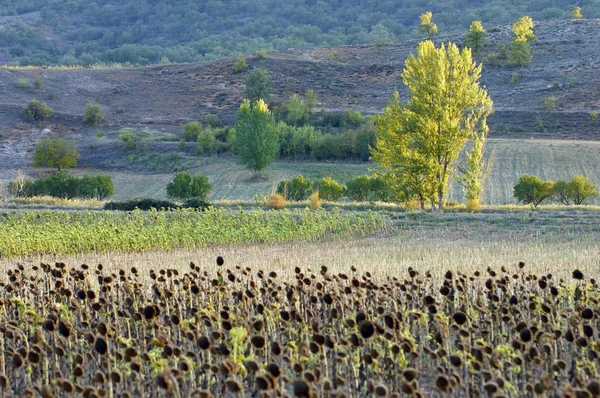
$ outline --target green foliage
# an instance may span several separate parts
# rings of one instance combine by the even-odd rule
[[[212,190],[212,185],[208,182],[208,177],[201,175],[192,176],[189,172],[180,172],[182,173],[177,173],[173,180],[166,186],[167,196],[171,198],[181,199],[185,200],[195,198],[206,202]]]
[[[282,195],[286,200],[293,201],[299,201],[306,200],[312,192],[312,182],[308,179],[300,175],[290,181],[286,180],[281,181],[278,185],[276,189],[276,193]]]
[[[40,76],[36,76],[35,80],[34,78],[34,84],[33,82],[34,88],[39,89],[42,85],[42,78],[41,80]]]
[[[583,17],[581,11],[581,7],[575,7],[572,12],[573,19],[574,18],[576,21],[580,21]]]
[[[308,104],[306,102],[302,97],[297,94],[293,94],[290,98],[286,106],[287,110],[287,118],[286,116],[287,123],[293,126],[300,126],[305,124],[309,121],[309,117],[310,117]]]
[[[46,167],[57,168],[59,171],[64,168],[77,167],[77,162],[80,156],[75,147],[75,142],[71,140],[43,138],[38,145],[35,150],[33,167]]]
[[[346,195],[350,200],[363,202],[366,201],[389,201],[390,197],[389,188],[382,177],[378,176],[361,175],[353,178],[348,181],[346,185]]]
[[[462,186],[467,202],[475,203],[479,203],[483,190],[483,185],[486,174],[486,164],[484,158],[484,147],[488,130],[486,126],[480,132],[473,135],[472,138],[473,146],[466,154],[466,167],[459,167],[460,174],[457,177],[458,183]]]
[[[281,122],[277,126],[281,143],[280,146],[280,155],[295,158],[309,158],[320,134],[311,126],[293,127]]]
[[[402,76],[404,84],[408,86],[410,98],[406,106],[402,106],[397,92],[378,120],[378,134],[376,148],[373,155],[374,160],[389,173],[396,191],[408,199],[417,196],[423,208],[426,200],[436,201],[441,211],[448,188],[449,178],[455,169],[458,157],[470,138],[483,131],[487,131],[486,118],[492,111],[492,102],[485,89],[478,85],[482,67],[473,62],[470,49],[465,47],[461,52],[455,44],[442,45],[438,50],[430,40],[419,44],[416,56],[411,55],[407,60]]]
[[[245,166],[250,170],[258,172],[264,169],[275,160],[278,154],[280,145],[278,133],[273,117],[266,104],[262,99],[253,104],[246,99],[240,106],[236,116],[235,137],[233,144],[233,149],[238,159],[239,163]]]
[[[589,199],[598,197],[597,186],[587,178],[576,174],[569,182],[563,180],[555,181],[553,189],[553,197],[564,205],[572,205],[570,204],[580,205]]]
[[[426,34],[428,39],[431,40],[435,34],[437,34],[438,30],[437,25],[432,22],[432,18],[433,14],[429,11],[428,11],[420,15],[420,24],[419,29],[421,33]]]
[[[470,26],[470,27],[465,36],[464,45],[471,48],[474,54],[480,53],[485,44],[486,32],[482,25],[481,21],[473,21]]]
[[[315,160],[335,160],[350,159],[356,157],[355,147],[356,149],[356,133],[351,131],[346,131],[346,132],[335,134],[324,134],[318,137],[313,148],[311,155]]]
[[[380,23],[375,25],[371,29],[370,34],[375,45],[379,49],[388,44],[392,43],[395,39],[395,35],[391,32],[390,33],[389,29],[384,25]]]
[[[31,100],[24,106],[24,113],[27,120],[34,122],[38,122],[43,121],[47,119],[52,116],[53,111],[45,102],[37,100]]]
[[[596,111],[590,111],[589,114],[592,120],[597,120],[598,116],[598,112]]]
[[[214,114],[206,114],[204,118],[204,122],[206,126],[213,128],[223,127],[223,123],[219,120],[218,116]]]
[[[271,100],[272,86],[271,80],[266,70],[260,68],[252,70],[247,76],[245,82],[246,87],[245,90],[245,98],[253,102],[255,102],[260,99],[267,101]]]
[[[50,196],[59,198],[70,199],[77,197],[80,180],[75,177],[69,175],[63,171],[59,171],[53,176],[36,180],[31,187],[32,191],[32,196]]]
[[[526,204],[531,204],[536,207],[554,194],[553,187],[554,189],[554,183],[550,181],[544,181],[533,175],[525,174],[518,179],[518,183],[513,187],[513,196],[520,202]]]
[[[506,60],[508,65],[511,66],[523,67],[532,62],[532,58],[529,45],[527,41],[521,41],[513,40],[510,44],[508,48],[507,56]]]
[[[142,138],[140,134],[133,132],[127,132],[120,134],[120,136],[119,136],[121,140],[124,144],[126,149],[129,150],[137,150],[141,148],[142,142]]]
[[[514,72],[511,74],[511,78],[509,82],[511,84],[515,84],[520,80],[521,76],[518,72]]]
[[[557,98],[554,96],[548,96],[550,97],[545,97],[542,104],[542,109],[546,112],[552,112],[556,110],[557,106]]]
[[[211,154],[215,152],[216,148],[216,138],[214,129],[206,128],[199,133],[197,140],[197,147],[198,153],[203,154]]]
[[[337,201],[345,195],[345,187],[341,184],[330,177],[326,177],[314,181],[313,186],[313,191],[318,191],[321,199],[328,201]]]
[[[76,195],[78,198],[104,200],[114,194],[115,188],[111,176],[107,175],[99,175],[93,176],[85,174],[79,181],[77,188]]]
[[[368,161],[371,156],[371,150],[376,147],[376,129],[374,123],[370,123],[356,133],[355,146],[354,151],[362,161]]]
[[[528,16],[523,16],[516,21],[513,25],[512,30],[514,37],[513,41],[517,41],[530,42],[536,40],[536,37],[533,31],[533,19]]]
[[[19,88],[24,89],[29,87],[29,82],[25,79],[19,79],[18,81],[17,79],[16,86]]]
[[[362,115],[360,111],[345,110],[343,116],[342,122],[342,126],[347,127],[356,127],[362,124],[364,120]]]
[[[186,142],[193,142],[198,141],[199,136],[202,131],[202,126],[198,121],[194,121],[192,122],[186,123],[183,127],[183,137]]]
[[[369,212],[359,213],[308,209],[272,211],[255,210],[245,211],[232,211],[210,207],[202,212],[194,209],[185,209],[170,211],[134,211],[130,214],[91,211],[85,212],[69,212],[51,211],[10,213],[0,223],[0,256],[4,257],[43,254],[70,254],[114,252],[140,252],[161,249],[166,250],[179,248],[190,249],[215,245],[265,243],[270,244],[293,241],[312,241],[323,238],[357,236],[363,236],[385,229],[385,219],[381,214]]]
[[[83,117],[83,121],[90,125],[97,125],[101,123],[105,120],[105,114],[103,110],[100,105],[94,104],[87,104],[84,111]]]
[[[238,73],[246,71],[248,67],[245,57],[241,55],[239,55],[236,60],[235,64],[233,65],[232,70],[234,73]]]

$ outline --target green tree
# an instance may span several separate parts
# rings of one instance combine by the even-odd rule
[[[409,135],[408,146],[417,158],[422,157],[421,163],[426,166],[427,174],[435,177],[428,183],[435,188],[438,207],[443,210],[450,175],[455,171],[457,159],[470,138],[479,133],[487,130],[486,117],[492,113],[492,102],[485,89],[480,86],[481,65],[474,63],[470,48],[464,48],[461,52],[455,44],[449,43],[438,48],[430,40],[419,44],[416,57],[412,55],[407,59],[402,78],[410,93],[410,98],[403,111],[402,129],[406,129]]]
[[[470,26],[470,27],[465,36],[464,45],[471,48],[474,54],[479,53],[485,44],[486,32],[482,25],[481,21],[473,21]]]
[[[309,121],[309,107],[305,99],[297,94],[293,94],[289,99],[287,106],[287,118],[286,116],[287,123],[293,126],[299,126],[303,125]]]
[[[544,181],[533,175],[525,174],[519,178],[517,183],[513,189],[513,194],[516,199],[525,204],[532,204],[536,207],[545,200],[553,196],[554,192],[554,183],[550,181]]]
[[[182,173],[177,173],[173,180],[166,187],[168,197],[185,200],[193,198],[206,201],[212,189],[212,186],[206,176],[200,175],[193,176],[187,172],[180,172]]]
[[[457,182],[462,186],[467,202],[467,208],[470,210],[478,210],[480,207],[480,203],[485,177],[487,173],[487,166],[484,157],[484,147],[488,130],[486,125],[479,132],[474,134],[472,138],[473,146],[466,154],[466,167],[462,166],[458,168],[460,173],[457,177]]]
[[[245,58],[243,55],[239,55],[236,60],[235,64],[233,65],[232,70],[235,73],[239,73],[247,70],[248,66]]]
[[[34,167],[56,167],[59,171],[64,168],[77,167],[77,162],[80,156],[75,147],[75,142],[71,140],[44,138],[40,142],[36,148],[34,156]]]
[[[380,23],[373,26],[371,30],[370,34],[377,49],[380,51],[382,47],[393,42],[395,38],[394,34],[390,32],[386,26]]]
[[[107,175],[102,175],[92,176],[86,174],[78,181],[76,197],[87,199],[94,198],[98,200],[103,200],[113,195],[115,191],[114,184],[111,177]]]
[[[589,199],[598,197],[598,193],[597,188],[595,184],[585,177],[580,175],[575,175],[568,184],[568,191],[569,197],[575,205],[581,205]]]
[[[518,41],[530,42],[536,40],[536,37],[533,31],[533,21],[531,17],[527,16],[522,16],[524,17],[519,18],[512,27],[514,38],[513,40]]]
[[[387,106],[376,119],[376,146],[372,150],[372,159],[387,172],[380,177],[387,183],[395,198],[406,203],[416,198],[419,201],[422,211],[427,201],[433,197],[434,193],[433,179],[435,166],[432,158],[423,154],[411,145],[412,134],[404,125],[405,114],[400,99],[399,92],[395,91]]]
[[[246,78],[245,83],[245,98],[255,103],[257,100],[262,99],[266,101],[270,100],[272,91],[272,83],[267,71],[261,68],[258,68],[251,71]]]
[[[97,125],[101,123],[105,120],[105,115],[100,105],[92,104],[87,104],[84,111],[83,118],[84,122],[90,125]]]
[[[45,120],[52,116],[53,111],[45,102],[37,100],[32,100],[26,103],[24,110],[24,114],[29,121],[36,122],[44,121]]]
[[[419,28],[420,32],[425,33],[430,41],[436,33],[437,34],[438,29],[436,24],[432,22],[432,18],[433,14],[429,11],[428,11],[420,15],[420,24]]]
[[[238,158],[239,163],[245,166],[250,170],[256,172],[260,172],[273,162],[277,156],[279,149],[279,140],[278,131],[274,122],[273,117],[267,105],[262,99],[253,104],[248,100],[244,100],[239,109],[236,116],[235,137],[233,143],[233,149]]]
[[[329,201],[337,201],[345,195],[345,187],[334,179],[330,177],[326,177],[316,180],[313,184],[313,191],[319,191],[319,198]]]
[[[284,196],[286,200],[297,201],[306,200],[312,191],[312,182],[308,179],[300,175],[290,181],[286,180],[281,181],[277,186],[276,193],[280,194]]]
[[[183,125],[183,137],[186,142],[192,142],[197,141],[199,136],[202,131],[202,125],[197,121],[193,121]]]
[[[581,7],[575,7],[572,12],[572,15],[575,20],[580,21],[583,17],[581,11]]]
[[[532,57],[529,45],[526,41],[520,41],[514,40],[509,44],[506,61],[509,66],[515,66],[522,67],[532,62]]]

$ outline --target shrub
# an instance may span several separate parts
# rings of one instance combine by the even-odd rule
[[[539,177],[527,174],[525,174],[518,179],[518,183],[514,186],[513,191],[514,197],[519,201],[525,204],[532,204],[536,207],[545,200],[553,195],[553,191],[554,183],[550,181],[542,181]]]
[[[7,187],[10,194],[14,197],[20,198],[24,198],[33,196],[33,181],[29,179],[21,179],[23,180],[16,179],[9,182]]]
[[[245,91],[245,98],[253,102],[262,99],[266,101],[270,100],[272,88],[271,87],[272,83],[270,78],[268,74],[263,68],[258,68],[251,71],[246,78],[245,83],[246,86]]]
[[[100,105],[94,104],[87,104],[84,111],[83,118],[84,122],[90,125],[97,125],[101,123],[105,120],[105,115]]]
[[[24,109],[24,113],[27,119],[27,120],[35,122],[43,121],[47,119],[52,115],[53,111],[45,102],[37,100],[31,100],[25,105]]]
[[[330,177],[325,177],[315,181],[313,185],[313,190],[319,192],[319,197],[324,200],[331,201],[337,201],[344,196],[345,192],[345,187],[341,184]]]
[[[135,199],[130,201],[118,202],[109,202],[104,205],[104,210],[132,211],[137,209],[147,211],[152,209],[161,210],[173,210],[182,207],[170,201],[151,199]]]
[[[64,172],[61,171],[50,177],[39,179],[33,182],[32,189],[33,196],[50,196],[59,198],[70,199],[76,198],[80,181],[78,178],[71,176]]]
[[[276,193],[272,193],[266,203],[266,206],[271,209],[275,209],[278,210],[285,208],[287,204],[285,199],[283,195]]]
[[[77,162],[80,156],[76,149],[75,142],[71,140],[43,138],[38,145],[35,150],[33,167],[56,167],[59,171],[63,168],[77,167]]]
[[[321,126],[326,127],[337,128],[342,126],[343,120],[343,115],[338,113],[328,112],[324,113],[320,122]]]
[[[195,142],[197,141],[199,136],[202,131],[202,126],[199,122],[195,121],[187,123],[183,126],[183,137],[185,141],[190,142]]]
[[[111,177],[107,175],[99,175],[95,176],[85,175],[79,180],[76,194],[77,198],[90,199],[94,198],[98,200],[103,200],[113,195],[115,190],[114,184]]]
[[[358,126],[363,123],[363,117],[360,111],[345,110],[343,115],[342,124],[343,126],[348,127],[354,127]]]
[[[557,106],[557,98],[554,96],[548,96],[550,97],[545,97],[541,106],[544,111],[548,112],[552,112],[556,110]]]
[[[171,198],[183,199],[184,200],[194,198],[206,201],[212,189],[212,186],[209,182],[207,176],[199,175],[193,176],[187,172],[181,172],[176,175],[172,182],[169,183],[166,188],[168,197]]]
[[[299,201],[306,200],[311,192],[312,182],[301,175],[300,175],[290,181],[286,180],[281,181],[277,186],[276,193],[280,194],[284,196],[286,200],[295,201]]]
[[[219,120],[218,116],[214,114],[206,114],[204,118],[204,122],[206,126],[214,128],[222,127],[223,123]]]
[[[199,133],[197,140],[197,149],[198,153],[203,154],[210,154],[214,152],[216,147],[216,143],[215,132],[211,129],[204,129]]]
[[[598,112],[596,111],[590,111],[589,114],[593,121],[597,120],[598,116]]]
[[[354,152],[359,156],[361,160],[366,161],[370,160],[371,154],[371,148],[374,148],[376,143],[376,130],[373,125],[370,124],[369,126],[364,128],[356,133],[355,148]]]
[[[248,66],[245,57],[241,55],[239,55],[236,60],[235,64],[233,65],[232,70],[235,73],[239,73],[247,70]]]
[[[357,201],[390,201],[392,196],[389,188],[382,177],[378,176],[375,177],[367,175],[361,175],[353,178],[347,182],[346,192],[346,196],[352,200]]]
[[[338,160],[356,157],[355,146],[356,134],[353,132],[343,132],[345,133],[333,134],[326,134],[322,135],[317,138],[312,151],[312,157],[317,160]]]
[[[320,133],[311,126],[293,127],[281,122],[278,126],[281,143],[280,150],[280,154],[283,156],[298,157],[308,157],[311,153],[320,134]]]
[[[16,85],[18,88],[22,88],[22,89],[30,87],[29,86],[29,84],[27,80],[25,79],[19,79],[18,81],[17,79]]]
[[[205,200],[203,200],[199,198],[192,198],[185,201],[182,207],[187,208],[191,208],[199,210],[203,210],[207,209],[210,205],[210,203]]]
[[[120,138],[124,144],[126,149],[129,150],[136,150],[140,148],[141,146],[141,137],[139,134],[129,133],[125,133],[120,135]]]

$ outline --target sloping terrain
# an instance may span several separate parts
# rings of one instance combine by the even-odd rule
[[[208,113],[217,114],[221,120],[231,124],[244,93],[245,73],[232,73],[233,58],[215,62],[132,68],[98,69],[73,68],[51,69],[0,69],[0,168],[13,170],[31,165],[31,150],[41,137],[50,134],[76,138],[82,157],[81,165],[88,168],[121,169],[127,156],[114,132],[125,127],[146,128],[152,133],[170,134],[171,138],[155,144],[157,153],[166,153],[176,148],[182,124],[191,120],[200,120]],[[531,45],[535,62],[524,68],[498,68],[485,65],[482,79],[495,103],[495,114],[490,118],[491,136],[497,138],[540,138],[596,140],[600,133],[600,124],[590,112],[600,108],[600,46],[598,42],[600,24],[594,19],[579,22],[565,21],[536,23],[535,30],[538,40]],[[406,94],[400,75],[406,58],[417,45],[416,40],[378,47],[365,45],[326,49],[294,50],[269,54],[265,57],[247,56],[249,68],[265,68],[272,78],[274,91],[272,105],[284,103],[291,94],[314,89],[318,98],[317,112],[328,111],[341,112],[346,109],[360,110],[365,114],[380,112],[396,88],[405,100]],[[43,100],[55,110],[50,120],[41,125],[25,122],[22,112],[24,104],[34,98]],[[107,120],[101,127],[86,127],[82,121],[83,108],[88,101],[100,104],[106,112]],[[510,27],[506,26],[488,35],[490,52],[500,43],[509,43]],[[543,110],[542,105],[546,97],[556,98],[556,108]],[[441,37],[437,41],[460,41],[462,37]],[[26,81],[29,87],[21,88],[16,84],[20,80]],[[103,140],[97,139],[99,130],[107,134]],[[42,83],[36,88],[34,82]]]

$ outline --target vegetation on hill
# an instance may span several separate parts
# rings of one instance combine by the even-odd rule
[[[199,2],[190,0],[161,2],[100,0],[89,2],[82,0],[61,1],[11,0],[0,3],[0,19],[5,28],[0,31],[0,47],[7,48],[1,56],[18,64],[73,64],[118,63],[147,64],[152,63],[206,61],[247,52],[384,42],[424,36],[419,31],[420,16],[429,9],[433,14],[433,20],[440,34],[465,31],[475,19],[487,25],[509,24],[523,15],[529,15],[535,20],[562,19],[572,18],[573,2],[564,0],[518,2],[503,0],[491,0],[476,2],[472,0],[437,1],[399,0],[382,1],[296,0],[285,2],[266,0],[256,2],[240,1],[228,2],[217,0]],[[587,18],[600,17],[600,0],[591,0],[582,7],[581,13]],[[1,16],[18,16],[2,20]]]

